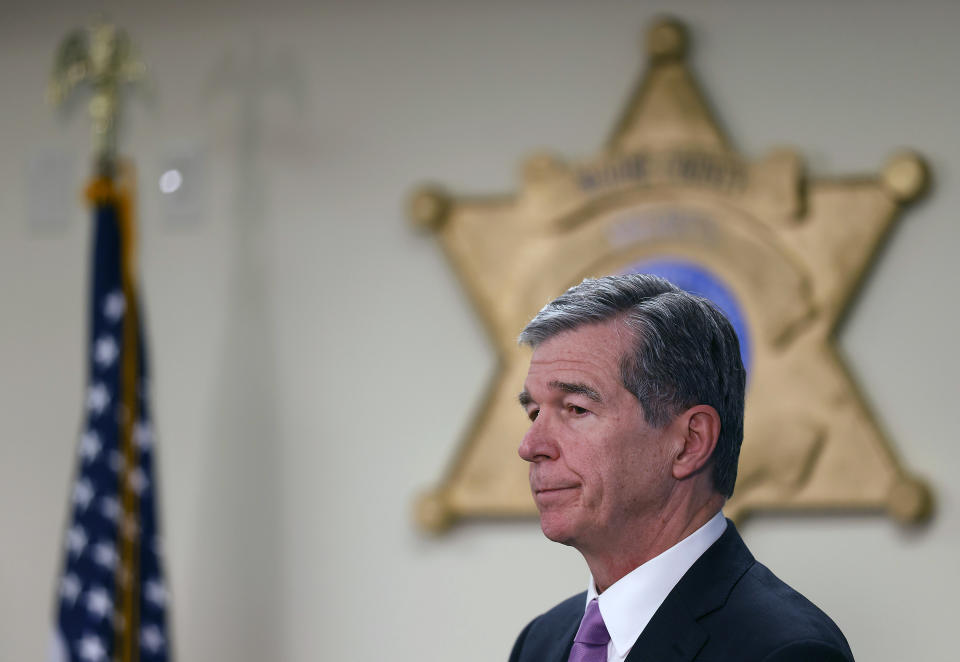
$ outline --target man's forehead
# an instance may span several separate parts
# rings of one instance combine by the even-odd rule
[[[526,383],[534,383],[543,388],[560,389],[561,384],[585,384],[595,390],[600,389],[604,383],[618,377],[619,356],[607,350],[591,352],[574,351],[558,351],[535,354],[531,359],[526,378]]]
[[[545,340],[535,347],[531,357],[530,371],[550,367],[562,368],[567,367],[573,370],[584,368],[601,368],[605,371],[614,367],[618,367],[621,359],[630,350],[632,343],[632,332],[620,321],[609,321],[602,323],[583,325],[570,330],[563,331]]]
[[[624,338],[622,325],[606,324],[593,324],[560,333],[546,340],[534,349],[524,386],[524,396],[520,400],[530,402],[530,391],[546,393],[550,391],[584,395],[597,402],[603,402],[614,396],[614,392],[622,387],[620,366],[625,353],[629,351],[628,339]]]

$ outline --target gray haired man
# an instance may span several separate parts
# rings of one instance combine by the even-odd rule
[[[527,379],[519,399],[531,422],[518,452],[529,464],[529,479],[545,536],[579,550],[591,573],[588,589],[533,620],[519,635],[509,659],[518,662],[588,662],[619,661],[852,662],[852,654],[840,630],[825,614],[754,559],[733,526],[720,511],[733,492],[743,428],[745,377],[736,334],[724,315],[708,300],[689,294],[656,276],[636,274],[585,280],[545,306],[523,331],[519,341],[534,348]]]

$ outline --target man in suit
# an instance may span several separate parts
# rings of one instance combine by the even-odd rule
[[[531,421],[518,452],[529,464],[529,479],[545,536],[578,549],[592,574],[587,592],[574,596],[532,621],[518,636],[510,662],[793,662],[852,662],[852,654],[840,630],[823,612],[756,562],[720,508],[733,491],[742,436],[745,377],[737,337],[729,322],[714,305],[655,276],[635,274],[584,281],[547,305],[524,329],[519,340],[534,349],[520,401]]]

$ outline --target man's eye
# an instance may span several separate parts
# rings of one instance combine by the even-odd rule
[[[528,416],[531,422],[535,420],[536,420],[537,417],[539,413],[539,409],[533,409],[529,411],[528,412]]]
[[[576,415],[581,415],[585,414],[589,411],[582,407],[576,405],[568,405],[568,411]]]

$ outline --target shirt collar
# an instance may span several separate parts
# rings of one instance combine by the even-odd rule
[[[714,517],[693,533],[665,551],[627,574],[598,596],[593,577],[590,578],[587,594],[587,605],[592,599],[597,598],[600,611],[616,652],[622,656],[631,649],[654,614],[674,587],[695,562],[725,531],[728,522],[719,511]]]

